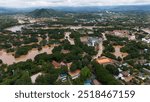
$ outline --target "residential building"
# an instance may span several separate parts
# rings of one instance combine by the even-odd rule
[[[80,70],[76,70],[75,72],[69,72],[69,74],[73,80],[79,77],[80,75]]]

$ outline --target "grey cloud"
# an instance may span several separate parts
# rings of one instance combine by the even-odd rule
[[[92,6],[96,5],[94,6],[110,5],[116,5],[131,4],[150,4],[150,0],[1,0],[0,2],[0,6],[13,7],[26,7],[41,6]]]

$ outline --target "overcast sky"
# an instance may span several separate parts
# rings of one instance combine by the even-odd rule
[[[100,6],[115,5],[130,5],[135,4],[133,5],[140,4],[150,4],[150,0],[0,0],[0,7],[14,7],[18,8],[31,7],[46,6]]]

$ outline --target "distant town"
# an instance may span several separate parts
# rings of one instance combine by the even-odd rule
[[[112,11],[106,10],[94,12],[70,12],[72,11],[65,12],[57,10],[51,9],[36,9],[30,12],[20,13],[1,13],[0,16],[0,84],[3,85],[150,85],[150,12],[146,11]]]

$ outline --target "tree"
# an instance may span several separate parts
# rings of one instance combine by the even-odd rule
[[[80,78],[84,81],[91,77],[92,74],[89,68],[88,67],[84,67],[83,69],[82,67],[80,74]]]
[[[107,52],[103,54],[105,56],[116,60],[116,56],[110,53],[111,52]]]
[[[103,65],[101,65],[96,62],[92,62],[92,64],[96,77],[102,84],[109,85],[117,85],[122,84],[112,76],[109,72],[109,71],[104,68]]]
[[[108,66],[107,64],[105,68],[112,74],[118,76],[119,75],[119,71],[118,68],[117,68],[113,65],[108,64]]]
[[[91,62],[86,58],[85,57],[82,61],[82,65],[85,66],[86,66]]]
[[[29,75],[29,72],[23,72],[21,77],[17,80],[16,79],[15,85],[31,85],[31,79]]]
[[[42,40],[40,43],[41,46],[45,46],[47,44],[47,40]]]
[[[36,60],[34,61],[40,62],[42,60],[46,62],[51,61],[52,61],[52,55],[48,55],[47,53],[41,53],[43,54],[36,55],[34,59]]]
[[[110,44],[108,45],[106,45],[104,51],[105,52],[115,52],[115,51],[114,47]]]
[[[49,75],[40,75],[42,76],[38,76],[36,80],[36,83],[34,84],[41,85],[48,85],[50,81],[50,79]]]
[[[82,48],[84,51],[85,52],[87,53],[91,56],[96,55],[98,53],[94,50],[96,49],[92,46],[83,45]]]
[[[62,46],[58,46],[54,47],[55,48],[51,51],[54,53],[59,52],[61,52],[62,48]]]
[[[62,41],[63,46],[62,44],[62,46],[64,50],[72,50],[72,46],[68,40],[66,40]]]
[[[54,74],[47,74],[39,76],[36,80],[36,83],[34,84],[41,85],[54,85],[54,84],[56,81],[58,77],[58,75]]]
[[[75,55],[82,54],[83,52],[83,51],[80,47],[74,46],[72,50],[72,53]]]
[[[53,53],[52,57],[53,55],[53,60],[60,62],[61,61],[64,59],[64,54],[63,54],[59,52],[57,52]]]
[[[77,65],[74,63],[73,63],[70,68],[70,71],[73,72],[77,70]]]
[[[66,74],[68,73],[68,67],[66,66],[62,66],[61,69],[61,73]]]
[[[122,58],[120,56],[116,59],[119,61],[122,61]]]
[[[48,62],[49,63],[43,63],[42,66],[42,71],[46,73],[51,73],[51,71],[55,70],[53,65],[52,64]]]

